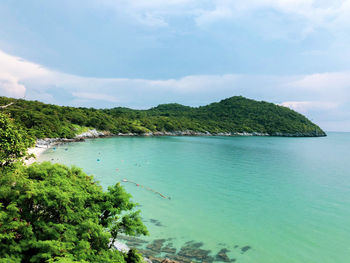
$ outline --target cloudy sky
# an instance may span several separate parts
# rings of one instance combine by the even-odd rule
[[[193,106],[204,105],[236,94],[259,100],[264,100],[290,107],[302,113],[328,131],[350,131],[350,0],[124,0],[25,0],[0,0],[0,96],[23,97],[61,105],[104,107],[125,106],[135,108],[146,108],[163,103],[176,102]]]

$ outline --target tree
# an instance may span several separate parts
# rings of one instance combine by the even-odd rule
[[[83,173],[81,169],[75,167],[69,168],[63,165],[46,162],[41,164],[35,164],[29,167],[17,164],[15,168],[9,169],[7,167],[0,169],[0,262],[122,262],[141,262],[141,256],[135,256],[134,250],[132,255],[125,255],[120,252],[111,249],[111,241],[115,240],[120,233],[131,235],[146,235],[147,231],[140,218],[139,211],[134,211],[135,203],[130,201],[130,195],[121,187],[119,183],[103,191],[102,187],[90,176]]]
[[[0,167],[6,166],[15,161],[27,155],[27,149],[33,145],[34,145],[34,139],[29,136],[26,132],[16,125],[14,123],[7,115],[0,112]]]
[[[29,167],[18,161],[27,156],[27,148],[34,144],[34,139],[18,126],[7,115],[0,112],[0,262],[59,262],[63,263],[78,262],[142,262],[142,256],[133,250],[127,254],[111,249],[112,245],[118,234],[137,235],[144,235],[148,233],[141,220],[140,212],[134,210],[136,204],[130,201],[131,196],[118,184],[111,187],[106,191],[91,177],[75,167],[69,168],[62,165],[49,163],[35,164]]]
[[[267,133],[271,135],[318,136],[326,135],[323,131],[304,116],[288,108],[261,101],[256,101],[239,96],[235,96],[209,105],[198,107],[190,107],[177,104],[165,104],[146,110],[135,110],[124,108],[102,109],[84,108],[62,107],[34,101],[16,100],[0,97],[0,104],[8,105],[12,101],[16,102],[0,110],[10,113],[12,117],[32,134],[38,138],[51,137],[49,138],[62,137],[69,138],[74,137],[79,129],[75,129],[76,125],[92,127],[96,129],[105,130],[115,133],[143,133],[159,131],[188,131],[217,133],[224,132],[252,132]]]

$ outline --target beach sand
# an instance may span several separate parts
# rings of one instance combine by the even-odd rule
[[[28,153],[30,154],[34,154],[35,157],[29,158],[29,159],[24,161],[25,164],[28,165],[32,164],[32,163],[36,162],[37,158],[39,158],[40,155],[45,151],[51,147],[47,146],[39,146],[41,147],[35,146],[37,147],[30,148],[28,149]]]

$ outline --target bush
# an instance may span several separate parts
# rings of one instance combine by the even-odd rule
[[[109,187],[107,191],[103,191],[102,187],[94,181],[92,176],[88,176],[76,167],[69,168],[63,165],[46,162],[26,167],[18,164],[14,167],[5,167],[0,170],[0,262],[124,262],[124,255],[117,251],[111,249],[112,243],[120,233],[131,235],[147,234],[147,230],[141,221],[139,211],[134,211],[135,204],[129,200],[131,196],[118,184]],[[126,256],[126,262],[139,262],[137,261],[129,261],[130,256]]]
[[[27,156],[27,148],[34,145],[34,139],[32,138],[25,132],[19,127],[14,124],[13,122],[6,114],[0,113],[0,167],[8,165],[14,161],[18,160],[23,157]]]

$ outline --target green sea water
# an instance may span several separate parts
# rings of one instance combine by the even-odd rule
[[[139,203],[143,218],[150,232],[149,240],[170,238],[177,251],[188,241],[203,242],[202,249],[210,250],[210,255],[214,257],[223,248],[230,250],[227,255],[238,262],[277,263],[346,263],[350,262],[350,133],[329,133],[328,137],[314,138],[244,137],[119,137],[88,140],[84,142],[66,144],[49,149],[40,157],[39,161],[47,160],[82,167],[86,173],[93,174],[103,187],[121,182],[124,178],[140,185],[127,182],[120,183],[133,195],[133,200]],[[171,199],[164,198],[149,189],[156,191]],[[250,247],[245,253],[241,247]]]

